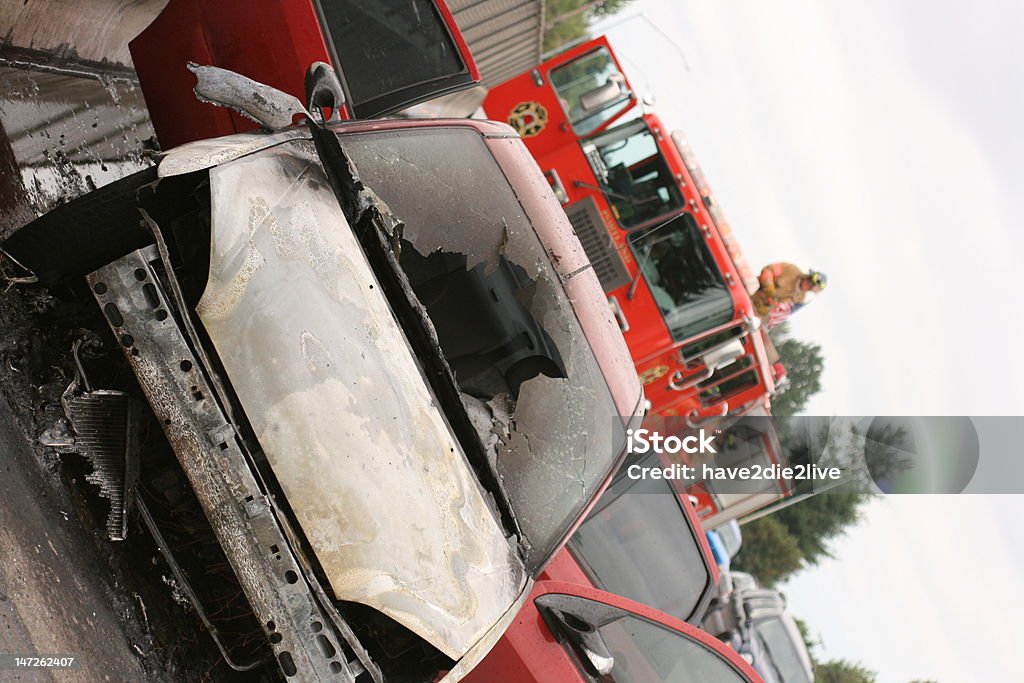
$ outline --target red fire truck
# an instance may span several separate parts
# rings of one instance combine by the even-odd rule
[[[770,341],[761,329],[749,296],[758,285],[691,149],[681,134],[667,131],[657,115],[639,113],[638,99],[605,37],[575,47],[492,89],[484,103],[486,113],[514,125],[536,158],[575,229],[600,280],[628,344],[654,416],[683,416],[690,428],[715,425],[749,414],[769,415],[770,400],[784,376],[784,369],[770,356]],[[701,516],[722,523],[733,516],[724,513],[725,501],[702,488],[696,490]],[[762,455],[767,462],[778,461],[777,438],[764,434]],[[781,487],[766,503],[788,493]]]
[[[261,0],[257,7],[247,0],[171,0],[157,18],[129,44],[131,53],[157,136],[165,150],[190,141],[256,130],[256,123],[227,108],[214,109],[192,96],[196,80],[185,64],[211,65],[239,73],[303,100],[305,87],[302,75],[317,61],[333,65],[340,78],[345,104],[338,113],[342,119],[372,119],[476,84],[481,76],[444,0]]]

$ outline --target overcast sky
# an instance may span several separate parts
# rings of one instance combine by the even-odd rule
[[[1015,212],[1024,182],[1024,89],[1024,3],[1002,0],[952,3],[820,0],[637,0],[606,24],[636,89],[656,95],[655,113],[687,134],[753,267],[781,259],[828,273],[829,291],[793,318],[793,335],[821,344],[826,360],[823,389],[807,412],[828,415],[1024,415],[1024,361],[1019,351],[1024,324],[1019,292],[1024,233]],[[836,560],[798,576],[786,589],[794,609],[825,640],[825,655],[855,659],[880,672],[879,683],[906,683],[916,676],[951,683],[1018,679],[1016,660],[1024,605],[1024,538],[1016,521],[1024,510],[1024,497],[904,497],[872,502],[864,522],[836,545]]]
[[[821,343],[827,360],[823,392],[808,410],[819,414],[1022,414],[1024,386],[1001,380],[1008,374],[1024,378],[1024,362],[1017,351],[1024,328],[1018,268],[1024,236],[1013,216],[1024,173],[1024,138],[1017,130],[1024,118],[1021,71],[1024,61],[1024,4],[989,0],[983,3],[913,3],[820,1],[637,0],[611,22],[642,12],[674,41],[686,57],[642,19],[629,20],[610,29],[616,44],[622,46],[635,87],[656,94],[655,110],[667,123],[686,131],[753,266],[780,259],[827,272],[830,290],[792,320],[795,334]]]

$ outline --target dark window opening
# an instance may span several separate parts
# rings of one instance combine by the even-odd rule
[[[319,4],[323,18],[325,38],[335,52],[358,118],[364,118],[396,107],[387,105],[373,106],[374,111],[363,111],[372,101],[379,104],[400,91],[413,88],[412,98],[421,97],[420,87],[456,79],[459,85],[469,77],[457,78],[468,71],[441,17],[430,0],[320,0]],[[393,105],[410,104],[397,101]]]
[[[522,268],[501,257],[498,267],[486,275],[484,263],[467,271],[467,256],[438,251],[424,258],[411,244],[403,241],[400,263],[435,327],[440,345],[462,390],[484,400],[506,392],[517,398],[521,383],[542,373],[550,377],[565,377],[565,367],[558,350],[548,334],[521,302],[520,298],[533,284]]]
[[[631,99],[631,94],[625,86],[625,79],[606,48],[602,47],[550,71],[549,77],[561,104],[576,134],[582,136],[589,134],[627,107]]]
[[[638,480],[623,476],[629,469],[625,464],[612,484],[570,541],[570,550],[597,588],[649,605],[685,621],[696,617],[710,583],[710,575],[693,528],[672,485],[666,480]],[[649,455],[644,458],[646,466],[658,466],[657,457]],[[647,558],[638,564],[637,557]]]
[[[598,631],[605,641],[613,659],[613,668],[610,674],[599,680],[620,683],[638,683],[642,681],[658,680],[667,683],[741,683],[748,679],[740,674],[721,656],[700,643],[683,634],[633,615],[629,615],[600,627]]]
[[[684,214],[663,225],[629,234],[629,242],[646,281],[675,341],[684,340],[730,321],[733,314],[733,302],[716,263],[692,215]]]
[[[660,150],[653,134],[642,120],[618,127],[596,138],[585,146],[587,156],[621,226],[627,229],[636,227],[682,209],[685,204],[679,185]]]

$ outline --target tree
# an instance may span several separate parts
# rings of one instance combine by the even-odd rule
[[[772,330],[771,336],[782,363],[786,369],[789,385],[786,390],[772,399],[772,414],[779,416],[790,416],[801,412],[811,397],[821,390],[820,378],[824,368],[824,358],[819,345],[794,339],[789,336],[789,329],[787,325],[780,325]]]
[[[817,666],[817,659],[815,653],[819,646],[821,646],[821,642],[814,639],[811,635],[809,625],[803,620],[794,616],[794,620],[797,626],[805,645],[813,666]]]
[[[871,495],[861,491],[856,487],[845,486],[806,498],[795,504],[779,509],[769,515],[745,524],[742,528],[743,540],[740,550],[733,562],[735,568],[752,573],[763,585],[772,586],[783,581],[804,567],[815,565],[823,559],[831,557],[830,542],[842,535],[848,527],[856,523],[860,517],[859,507]]]
[[[829,548],[829,543],[843,534],[847,528],[855,524],[860,518],[859,507],[870,495],[850,487],[841,487],[804,499],[800,503],[780,509],[765,519],[774,518],[794,537],[805,565],[815,565],[822,559],[832,557]]]
[[[749,572],[765,585],[771,586],[800,569],[803,564],[803,557],[797,540],[782,523],[773,516],[768,516],[743,526],[743,541],[738,553],[731,563],[733,568]]]
[[[845,660],[833,660],[823,663],[819,663],[815,669],[815,683],[876,683],[877,674],[861,665],[852,663]]]
[[[594,16],[606,16],[614,14],[622,10],[631,0],[603,0],[594,10]]]
[[[587,36],[590,18],[611,15],[621,10],[630,0],[546,0],[545,9],[544,51],[549,51],[559,48],[573,41]]]

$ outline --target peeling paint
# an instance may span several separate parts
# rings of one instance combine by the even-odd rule
[[[404,222],[403,238],[421,255],[465,255],[468,271],[484,263],[484,273],[495,273],[504,261],[523,278],[513,294],[555,350],[561,367],[547,369],[552,376],[540,374],[522,382],[517,402],[505,395],[464,398],[483,442],[492,447],[490,455],[501,486],[511,504],[520,528],[528,568],[541,566],[600,485],[621,451],[625,432],[616,405],[566,287],[575,279],[574,291],[601,294],[593,275],[578,278],[587,268],[566,278],[559,272],[507,180],[479,135],[472,130],[451,128],[386,134],[370,133],[343,137],[344,148],[351,154],[366,185],[373,187]],[[564,240],[564,265],[580,264],[578,241]],[[472,329],[459,329],[459,335],[472,337]],[[447,337],[441,329],[442,349]]]
[[[461,657],[515,601],[526,585],[526,575],[435,400],[320,169],[309,143],[302,141],[263,150],[212,170],[213,237],[210,280],[197,309],[268,459],[337,597],[377,608],[455,659]],[[240,204],[257,210],[237,211]]]

